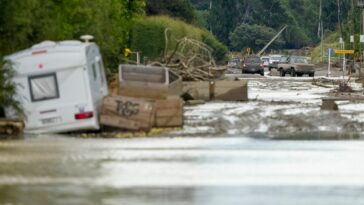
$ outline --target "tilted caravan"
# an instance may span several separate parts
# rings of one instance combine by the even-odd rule
[[[102,58],[98,46],[94,43],[90,43],[88,38],[86,42],[76,41],[75,40],[58,42],[48,41],[35,45],[29,49],[8,56],[4,59],[11,62],[16,72],[16,74],[13,80],[17,85],[17,97],[21,103],[24,109],[26,117],[25,122],[25,133],[54,133],[85,130],[96,130],[100,128],[98,116],[102,103],[103,98],[108,94],[108,90]],[[7,117],[12,117],[11,111],[7,111]]]

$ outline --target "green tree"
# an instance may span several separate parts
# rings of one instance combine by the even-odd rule
[[[230,32],[232,32],[238,24],[240,17],[239,9],[241,5],[239,1],[240,0],[227,0],[223,1],[219,0],[212,0],[212,5],[210,13],[208,20],[209,28],[216,37],[222,42],[226,45],[229,45],[229,36]]]
[[[85,0],[1,0],[0,12],[0,20],[1,24],[0,33],[0,57],[18,50],[26,48],[36,43],[46,40],[54,40],[77,39],[84,34],[90,34],[94,36],[96,41],[100,46],[107,65],[110,69],[115,71],[120,61],[121,51],[127,46],[130,41],[130,31],[132,24],[134,18],[144,14],[145,4],[145,0],[95,0],[91,1]]]
[[[5,62],[1,61],[0,68],[0,117],[4,117],[3,108],[9,108],[15,110],[18,114],[23,115],[23,111],[21,106],[19,102],[14,98],[16,91],[16,84],[12,81],[11,80],[14,76],[15,72],[13,68],[13,64],[10,62]]]
[[[320,9],[318,0],[229,0],[225,1],[211,0],[213,9],[209,9],[210,0],[192,0],[192,3],[200,10],[209,12],[207,19],[207,29],[212,31],[218,38],[228,45],[232,45],[227,38],[232,31],[238,26],[242,24],[255,25],[260,25],[272,28],[277,32],[285,25],[288,25],[288,29],[282,35],[286,43],[281,47],[286,48],[299,48],[306,45],[312,45],[319,42],[318,32],[319,16]],[[322,17],[325,31],[334,31],[338,28],[337,1],[322,1],[323,5]],[[352,0],[340,0],[340,18],[347,24],[354,21],[346,21]],[[252,41],[256,38],[252,36]],[[359,15],[357,12],[355,15]]]
[[[152,15],[166,15],[177,18],[186,22],[191,23],[195,23],[196,21],[195,10],[193,6],[189,0],[147,0],[147,7],[146,5],[147,14]]]
[[[230,47],[235,51],[241,51],[248,47],[250,47],[251,48],[253,52],[257,53],[259,51],[276,35],[276,31],[274,29],[264,26],[253,24],[255,25],[244,24],[242,24],[236,28],[234,32],[231,33],[230,38],[230,43],[231,41]],[[271,48],[279,48],[284,45],[285,42],[284,42],[282,38],[280,38],[274,42],[271,46]]]
[[[212,54],[217,62],[224,62],[228,49],[221,43],[210,33],[207,31],[179,20],[164,16],[154,16],[150,17],[142,18],[136,21],[133,27],[132,34],[132,39],[131,48],[134,50],[140,51],[144,57],[146,57],[150,60],[155,60],[164,55],[166,44],[165,32],[167,28],[168,41],[167,50],[171,51],[175,49],[178,40],[186,37],[204,42],[206,44],[211,47],[213,51]]]
[[[34,18],[33,13],[38,7],[38,0],[1,0],[0,3],[0,60],[4,55],[15,51],[18,49],[26,48],[33,43],[28,41],[33,31],[32,22]]]
[[[201,10],[205,10],[209,9],[211,0],[191,0],[191,3],[197,8],[195,9]]]

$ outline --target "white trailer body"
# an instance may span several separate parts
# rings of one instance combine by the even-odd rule
[[[86,130],[96,130],[100,128],[99,122],[98,118],[104,96],[108,95],[108,88],[102,58],[98,46],[94,43],[75,41],[66,41],[58,42],[46,41],[36,45],[31,48],[6,57],[5,59],[11,62],[15,68],[16,74],[13,80],[17,85],[17,98],[21,103],[24,109],[26,117],[25,122],[25,133],[55,133]],[[7,111],[7,117],[14,117],[11,111]]]

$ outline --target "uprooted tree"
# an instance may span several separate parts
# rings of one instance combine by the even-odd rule
[[[212,50],[209,46],[202,42],[197,40],[185,37],[181,39],[177,40],[177,43],[175,47],[172,51],[168,51],[168,47],[169,41],[167,33],[169,29],[165,29],[165,40],[166,44],[165,47],[164,56],[158,61],[151,63],[151,65],[165,66],[183,78],[183,80],[191,81],[198,80],[206,80],[213,79],[214,75],[213,71],[216,70],[216,64],[214,59],[212,56]]]

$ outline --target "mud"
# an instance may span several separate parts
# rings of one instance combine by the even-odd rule
[[[358,101],[353,102],[349,101],[340,101],[337,105],[337,109],[321,110],[322,99],[330,94],[333,89],[312,85],[311,82],[282,82],[263,80],[249,81],[249,102],[221,102],[217,101],[197,106],[190,106],[185,108],[185,125],[184,130],[171,133],[172,136],[228,136],[245,134],[251,136],[261,136],[275,138],[287,138],[287,136],[297,136],[291,138],[305,138],[300,136],[316,136],[308,138],[327,139],[359,138],[364,132],[364,120],[361,119],[364,115],[364,106]]]

